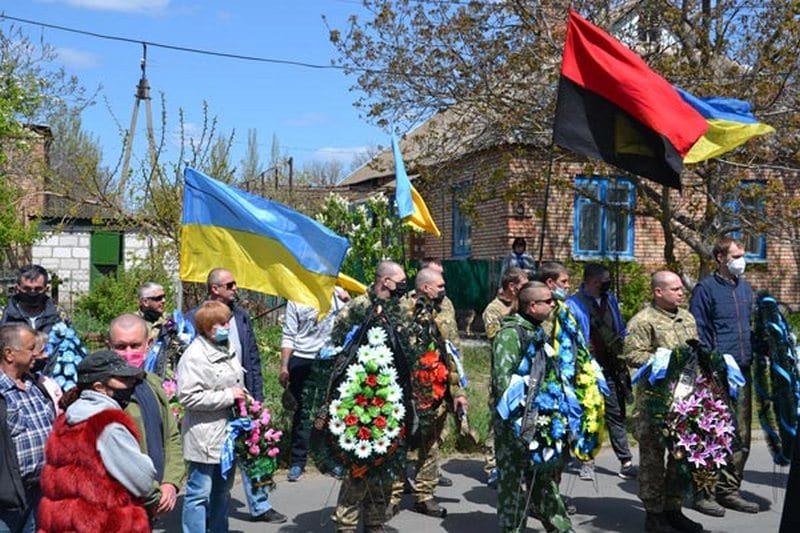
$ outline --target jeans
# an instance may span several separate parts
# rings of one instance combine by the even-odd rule
[[[246,474],[243,469],[240,468],[242,482],[246,498],[247,504],[251,517],[256,517],[261,515],[272,509],[271,503],[269,501],[269,488],[266,486],[253,486],[250,479]]]
[[[0,510],[0,533],[35,533],[37,528],[36,520],[39,501],[41,498],[41,491],[38,483],[25,489],[27,506],[24,510]]]
[[[233,483],[234,476],[229,473],[227,480],[222,478],[219,464],[204,464],[189,461],[188,466],[188,474],[182,514],[182,533],[203,533],[207,532],[224,533],[228,532],[228,519],[230,504],[230,493]]]

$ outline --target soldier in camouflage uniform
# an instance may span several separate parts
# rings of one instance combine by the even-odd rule
[[[691,533],[700,533],[703,529],[700,524],[689,519],[681,513],[682,490],[678,477],[676,462],[671,454],[667,454],[666,467],[664,457],[666,452],[660,428],[653,424],[645,406],[647,379],[642,379],[637,384],[636,402],[634,412],[634,432],[640,447],[639,494],[646,512],[645,531],[657,533],[672,533],[676,531]],[[683,302],[684,292],[682,283],[678,275],[667,271],[654,273],[651,284],[653,295],[652,303],[633,317],[629,324],[629,334],[624,341],[624,356],[630,367],[637,368],[645,364],[659,348],[672,350],[692,339],[697,339],[696,323],[692,314],[678,306]]]
[[[163,286],[154,282],[146,282],[138,289],[138,305],[139,309],[136,314],[146,321],[148,328],[148,338],[151,342],[155,342],[159,335],[166,321],[164,314],[165,300],[165,292]]]
[[[354,299],[337,315],[332,335],[333,346],[343,346],[345,337],[352,325],[361,323],[372,308],[386,314],[395,328],[400,342],[408,336],[408,314],[400,305],[399,300],[407,292],[407,282],[405,273],[399,264],[389,261],[383,261],[378,266],[376,272],[376,280],[368,292]],[[392,530],[385,525],[386,511],[391,495],[392,483],[386,480],[389,476],[373,475],[355,479],[349,471],[341,484],[336,508],[332,519],[339,532],[355,533],[363,508],[363,520],[366,533],[376,533]]]
[[[461,387],[458,372],[453,361],[446,353],[442,353],[448,364],[447,392],[428,420],[420,428],[419,444],[416,461],[416,473],[412,490],[415,500],[414,511],[431,516],[440,517],[446,516],[446,511],[434,499],[435,488],[439,482],[439,448],[450,402],[454,411],[465,413],[468,405],[465,393]],[[416,300],[406,299],[407,312],[418,322],[417,327],[425,327],[424,320],[432,316],[435,326],[435,330],[440,352],[444,349],[444,340],[457,341],[457,331],[454,314],[449,316],[439,307],[445,298],[445,284],[442,274],[431,268],[425,268],[416,273]],[[403,480],[399,479],[394,482],[387,518],[393,515],[397,512],[403,491]],[[428,347],[416,345],[422,340],[415,337],[411,342],[413,352],[422,355]]]
[[[534,467],[527,447],[514,431],[511,420],[503,420],[498,416],[493,416],[498,474],[498,516],[502,533],[524,531],[530,506],[535,507],[538,516],[548,532],[559,532],[572,531],[571,524],[563,501],[560,495],[555,471]],[[492,377],[492,394],[498,399],[508,387],[512,376],[516,371],[531,342],[537,349],[546,342],[546,335],[541,324],[550,316],[555,304],[550,289],[542,283],[534,282],[523,287],[519,294],[519,312],[503,319],[501,330],[495,338],[493,346]]]

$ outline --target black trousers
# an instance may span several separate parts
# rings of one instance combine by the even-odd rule
[[[311,421],[304,417],[303,394],[305,383],[310,374],[314,360],[310,359],[292,356],[289,360],[288,368],[289,372],[289,390],[298,403],[293,415],[291,435],[291,459],[290,466],[298,466],[305,468],[309,446],[311,430]]]
[[[624,384],[621,384],[617,375],[610,371],[604,373],[611,395],[608,397],[604,397],[605,403],[605,420],[611,444],[614,452],[621,464],[631,461],[632,457],[628,442],[626,423],[626,405]]]

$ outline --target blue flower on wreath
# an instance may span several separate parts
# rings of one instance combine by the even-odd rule
[[[555,402],[556,399],[550,393],[543,392],[538,394],[535,402],[537,406],[540,410],[552,411],[555,407],[556,403]]]
[[[555,439],[561,439],[565,435],[566,429],[564,424],[561,419],[562,418],[557,417],[553,417],[551,424],[551,436]]]
[[[550,381],[547,385],[547,392],[552,395],[556,397],[560,394],[561,391],[559,386],[556,382],[552,381]]]

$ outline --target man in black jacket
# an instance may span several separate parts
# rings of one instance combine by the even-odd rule
[[[236,304],[237,298],[237,286],[234,275],[230,271],[223,268],[214,268],[207,276],[207,300],[217,300],[229,306],[234,314],[230,324],[229,343],[237,355],[244,370],[244,383],[251,396],[258,401],[263,401],[263,382],[260,355],[251,321],[245,309]],[[268,492],[266,488],[253,487],[248,478],[242,474],[246,498],[252,521],[261,521],[271,523],[284,523],[288,518],[273,509],[268,499]],[[197,307],[185,316],[193,325]]]
[[[58,322],[68,322],[65,312],[58,308],[47,293],[49,278],[47,270],[38,265],[28,265],[21,268],[18,274],[15,293],[9,300],[6,306],[0,312],[0,325],[20,323],[25,324],[37,331],[49,333],[51,328]]]

